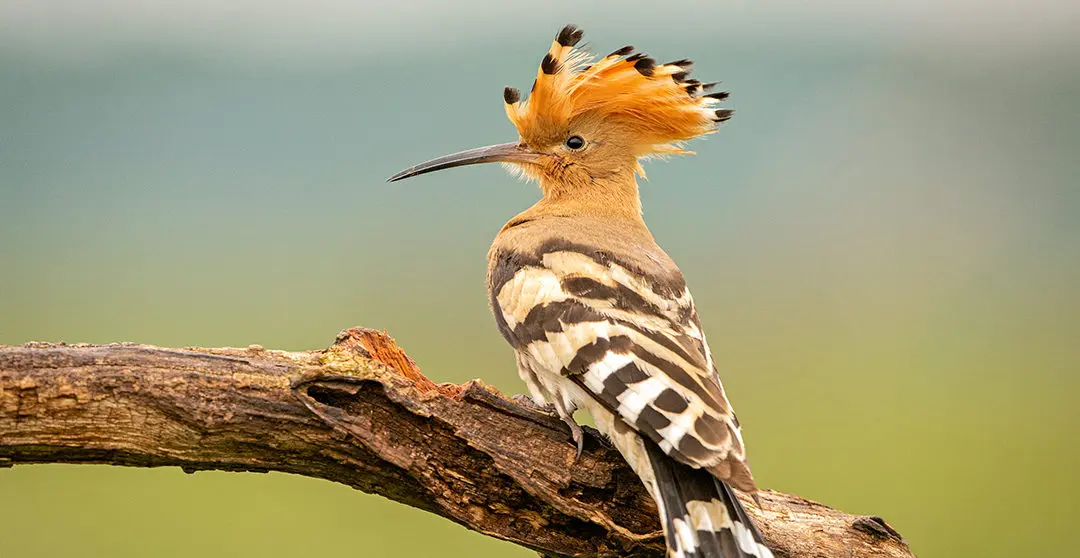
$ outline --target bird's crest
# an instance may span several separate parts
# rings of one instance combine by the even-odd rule
[[[532,91],[527,100],[522,100],[519,90],[506,87],[504,98],[507,115],[525,140],[536,137],[556,136],[578,117],[593,116],[616,123],[630,136],[637,157],[693,153],[682,149],[683,142],[716,131],[717,124],[730,118],[732,110],[717,109],[716,105],[727,97],[727,92],[708,93],[715,83],[704,84],[688,77],[692,62],[686,59],[660,64],[628,45],[596,61],[588,51],[577,47],[584,33],[574,25],[567,25],[559,33],[541,63]]]

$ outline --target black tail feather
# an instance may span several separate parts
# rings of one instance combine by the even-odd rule
[[[705,470],[692,468],[669,457],[654,443],[644,440],[657,485],[657,497],[668,547],[668,556],[672,558],[772,558],[772,554],[764,545],[760,534],[730,487]]]
[[[719,492],[724,496],[723,499],[730,513],[748,529],[753,539],[759,542],[763,541],[763,537],[755,524],[746,512],[730,486],[714,478],[714,482]]]

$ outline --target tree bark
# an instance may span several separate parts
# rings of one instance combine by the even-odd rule
[[[322,351],[286,352],[260,348],[173,349],[134,344],[80,345],[30,343],[20,347],[0,347],[0,466],[28,463],[99,463],[129,466],[179,466],[185,470],[280,471],[332,480],[446,517],[475,531],[520,544],[548,556],[611,557],[662,557],[663,542],[654,504],[620,456],[596,432],[590,432],[579,461],[562,421],[515,404],[478,380],[461,385],[431,383],[387,335],[358,327],[342,332],[332,346]],[[898,533],[879,518],[851,516],[796,496],[764,490],[759,496],[764,510],[747,497],[743,501],[778,557],[913,557]]]

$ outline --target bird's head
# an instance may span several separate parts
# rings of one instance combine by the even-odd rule
[[[433,159],[396,174],[388,180],[394,181],[441,169],[487,162],[503,162],[540,183],[546,196],[589,189],[590,185],[612,181],[633,181],[634,174],[645,176],[640,164],[642,158],[693,153],[682,149],[685,141],[715,132],[718,123],[729,119],[733,111],[716,108],[728,93],[708,93],[715,84],[704,84],[688,77],[692,62],[684,59],[662,65],[627,45],[598,60],[578,46],[583,32],[570,24],[560,31],[541,63],[529,97],[523,100],[519,90],[509,87],[504,90],[505,110],[520,135],[517,141],[469,150]]]

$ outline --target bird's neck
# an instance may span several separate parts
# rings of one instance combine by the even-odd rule
[[[545,195],[541,200],[506,223],[494,240],[489,256],[489,265],[497,265],[499,255],[507,250],[520,253],[536,253],[552,247],[570,243],[580,248],[591,247],[626,262],[631,262],[634,269],[652,269],[657,273],[667,273],[656,266],[668,265],[678,273],[677,268],[656,244],[654,238],[643,221],[637,187],[632,174],[620,182],[590,179],[589,184],[570,187],[564,183],[541,183]]]
[[[541,180],[542,199],[526,212],[533,216],[550,215],[590,217],[608,219],[624,222],[628,225],[644,227],[641,204],[637,184],[632,171],[600,179],[593,178],[583,183],[572,183],[550,179]]]

